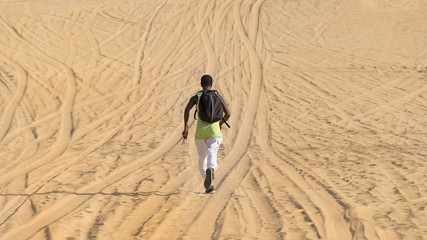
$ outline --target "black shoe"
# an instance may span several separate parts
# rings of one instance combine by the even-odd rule
[[[214,170],[212,168],[208,168],[206,171],[206,175],[205,179],[204,184],[205,189],[208,190],[212,185],[213,178],[214,172],[213,174]]]
[[[215,191],[215,189],[213,185],[212,186],[204,192],[207,194],[212,193],[216,192]]]

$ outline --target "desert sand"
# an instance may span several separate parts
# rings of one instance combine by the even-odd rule
[[[357,0],[353,1],[289,0],[184,0],[180,1],[144,0],[111,1],[103,0],[0,0],[0,240],[39,239],[319,239],[339,240],[354,239],[410,240],[427,238],[427,0]],[[215,194],[204,194],[203,181],[198,171],[198,157],[194,143],[195,121],[191,115],[189,140],[182,145],[183,111],[190,97],[200,90],[200,77],[205,74],[213,75],[214,86],[226,100],[231,110],[230,129],[223,128],[224,141],[219,151],[219,168],[215,173]]]

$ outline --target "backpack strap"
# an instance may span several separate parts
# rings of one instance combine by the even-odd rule
[[[222,120],[226,125],[228,128],[232,128],[230,126],[224,118],[222,118]],[[215,94],[219,95],[217,90],[211,90],[215,92]]]
[[[199,111],[199,104],[200,98],[203,93],[203,91],[199,91],[199,93],[198,91],[196,95],[198,96],[198,100],[196,108],[196,111]]]
[[[198,98],[198,99],[195,112],[194,113],[194,119],[196,119],[196,115],[199,110],[199,104],[200,98],[203,93],[203,91],[198,91],[196,94]]]

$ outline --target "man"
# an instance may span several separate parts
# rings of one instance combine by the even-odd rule
[[[206,193],[211,193],[215,192],[214,186],[212,184],[214,177],[214,171],[218,169],[217,162],[217,152],[222,141],[222,135],[221,131],[222,125],[230,118],[230,112],[228,107],[223,98],[217,93],[216,93],[219,98],[220,99],[224,114],[222,120],[212,123],[203,121],[198,117],[197,126],[195,137],[195,141],[199,156],[199,170],[201,175],[204,179],[204,186],[206,190]],[[203,92],[212,90],[212,77],[208,75],[201,76],[201,86],[203,90],[198,92],[197,94],[190,98],[184,112],[184,130],[182,133],[183,138],[187,140],[188,132],[188,123],[190,110],[196,105],[199,110],[199,100]]]

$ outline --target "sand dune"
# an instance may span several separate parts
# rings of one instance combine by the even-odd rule
[[[45,0],[2,0],[0,7],[0,239],[332,239],[427,239],[427,2],[422,0],[296,1],[252,0],[199,1],[133,0],[126,1]],[[199,79],[204,74],[212,74],[215,86],[231,107],[230,129],[223,129],[224,140],[219,153],[219,166],[214,183],[216,194],[204,194],[203,182],[198,173],[196,149],[192,139],[181,146],[183,111],[189,98],[199,90]],[[195,135],[195,122],[191,119],[190,139]]]

